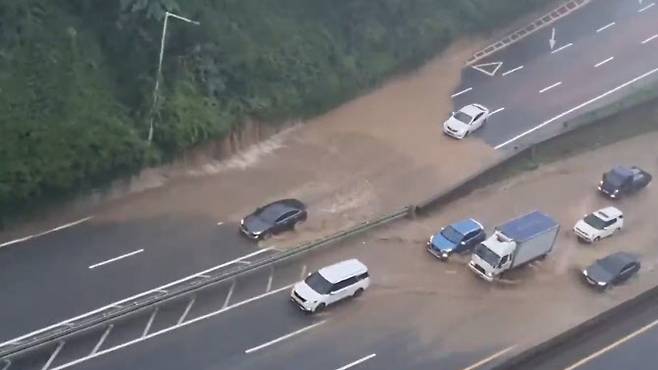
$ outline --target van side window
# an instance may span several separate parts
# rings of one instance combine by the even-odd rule
[[[365,273],[361,274],[358,276],[358,280],[362,280],[368,278],[369,276],[368,272],[366,271]]]
[[[338,291],[356,283],[358,281],[357,277],[353,276],[353,277],[348,278],[339,282],[335,284],[334,285],[332,289],[333,292]]]

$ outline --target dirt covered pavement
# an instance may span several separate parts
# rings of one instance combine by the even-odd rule
[[[100,207],[94,213],[96,220],[128,222],[132,219],[187,214],[207,219],[211,222],[234,222],[257,206],[279,198],[295,197],[307,202],[310,208],[310,218],[297,232],[280,237],[278,244],[290,244],[328,234],[368,217],[419,201],[454,184],[495,160],[498,154],[474,137],[460,142],[442,136],[440,124],[452,109],[450,91],[457,85],[463,63],[473,50],[466,41],[456,44],[434,60],[412,74],[395,79],[381,87],[322,116],[287,130],[226,160],[184,167],[178,166],[172,178],[163,185],[147,191],[130,195]],[[37,226],[27,225],[37,230],[68,222],[66,210]],[[142,186],[149,187],[149,176],[145,176]],[[163,177],[160,173],[153,181],[159,185]],[[12,230],[9,234],[20,236],[21,230]]]
[[[387,308],[378,314],[386,316],[385,322],[404,322],[404,327],[394,325],[386,335],[394,338],[396,331],[413,332],[420,346],[441,346],[443,353],[490,353],[513,346],[508,355],[530,344],[561,332],[578,323],[630,298],[658,283],[658,256],[655,214],[658,207],[658,195],[654,184],[638,193],[617,201],[606,199],[596,191],[601,174],[616,164],[637,165],[654,174],[658,173],[658,156],[654,149],[658,133],[651,133],[587,152],[483,188],[426,217],[397,224],[354,242],[352,253],[368,263],[376,282],[367,304]],[[468,255],[456,256],[447,263],[439,262],[424,249],[426,240],[443,225],[468,217],[475,217],[484,224],[489,233],[495,225],[537,208],[553,216],[562,226],[553,252],[547,259],[508,273],[502,281],[492,284],[484,282],[467,268]],[[595,260],[616,251],[628,251],[640,256],[642,267],[638,276],[603,293],[595,292],[583,283],[580,270]],[[625,225],[622,231],[593,245],[578,243],[572,231],[574,223],[585,214],[612,204],[625,212]]]

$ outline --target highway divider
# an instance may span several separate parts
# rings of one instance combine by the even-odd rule
[[[551,353],[558,347],[566,343],[586,337],[588,333],[610,322],[614,322],[625,317],[630,310],[641,306],[658,298],[658,285],[645,291],[632,298],[577,325],[566,331],[522,352],[517,354],[505,361],[490,368],[489,370],[522,370],[531,369],[532,364],[541,359],[550,357]]]
[[[130,300],[123,301],[100,311],[93,311],[89,314],[75,318],[18,340],[0,346],[0,359],[16,355],[56,343],[66,337],[92,330],[112,320],[116,320],[157,305],[162,304],[233,278],[239,275],[257,270],[262,268],[297,256],[327,245],[334,244],[377,227],[388,224],[399,219],[410,216],[413,207],[408,206],[377,218],[362,222],[347,229],[323,238],[301,244],[297,247],[258,259],[246,265],[239,264],[220,270],[216,273],[197,274],[168,286],[147,292]]]

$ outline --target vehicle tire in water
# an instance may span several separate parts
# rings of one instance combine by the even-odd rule
[[[359,297],[363,292],[364,291],[363,288],[359,288],[354,292],[353,297],[355,298]]]

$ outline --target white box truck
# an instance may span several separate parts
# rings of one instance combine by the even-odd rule
[[[559,231],[560,226],[553,218],[539,211],[534,211],[528,214],[521,216],[495,228],[494,233],[475,248],[469,263],[470,269],[484,279],[491,282],[504,272],[535,260],[543,258],[551,252]]]

